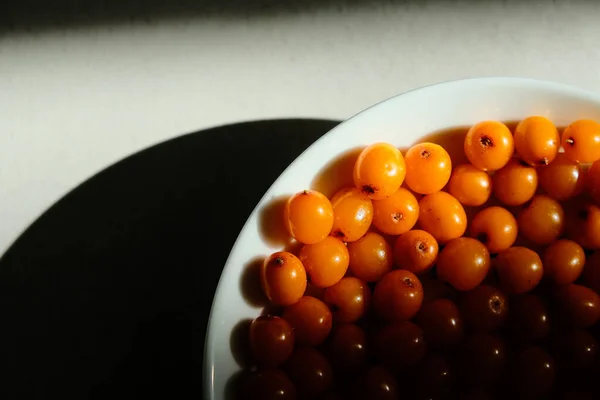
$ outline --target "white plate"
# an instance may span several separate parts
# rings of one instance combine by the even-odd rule
[[[205,346],[204,377],[205,399],[223,399],[228,380],[240,369],[232,352],[231,337],[235,327],[242,321],[255,318],[262,310],[245,293],[246,269],[256,264],[256,260],[282,248],[283,245],[264,232],[267,222],[283,218],[276,213],[282,198],[305,188],[323,189],[318,177],[325,173],[331,176],[333,170],[327,167],[335,159],[343,159],[344,154],[377,141],[386,141],[405,148],[431,133],[451,128],[468,126],[485,119],[513,121],[532,115],[544,115],[560,126],[580,118],[600,119],[600,96],[578,89],[559,84],[519,78],[482,78],[449,82],[426,87],[402,94],[371,107],[338,126],[314,143],[288,167],[265,194],[245,224],[232,250],[222,273],[212,307]],[[239,179],[254,179],[249,175]]]

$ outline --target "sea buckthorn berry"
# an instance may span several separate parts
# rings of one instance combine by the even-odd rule
[[[409,148],[405,156],[406,166],[406,176],[405,181],[407,185],[412,191],[422,194],[429,194],[434,193],[442,189],[447,183],[450,178],[452,170],[452,165],[450,157],[447,151],[441,146],[437,144],[427,142],[414,145]]]
[[[582,273],[585,263],[585,254],[583,249],[580,245],[573,241],[565,239],[561,239],[552,243],[544,252],[544,276],[558,285],[565,285],[573,283]]]
[[[398,399],[398,394],[400,393],[396,379],[387,369],[382,366],[376,365],[370,367],[359,379],[357,392],[358,396],[357,399],[386,400],[391,400]]]
[[[329,353],[329,357],[334,369],[345,372],[350,371],[356,371],[367,363],[367,336],[363,329],[356,325],[348,323],[337,325],[332,332],[328,343]]]
[[[333,224],[333,209],[331,203],[328,198],[319,192],[310,190],[305,190],[291,196],[286,203],[284,211],[284,218],[287,230],[293,238],[302,243],[309,244],[318,242],[328,236]]]
[[[292,353],[294,348],[295,338],[294,332],[292,327],[285,319],[275,316],[259,316],[250,324],[250,349],[256,363],[261,366],[272,367],[277,367],[286,361]]]
[[[296,388],[296,390],[308,398],[314,398],[331,387],[333,382],[333,373],[329,361],[316,349],[309,347],[300,347],[295,350],[285,366],[285,370]]]
[[[460,306],[461,313],[467,326],[478,331],[491,332],[501,327],[504,323],[508,315],[509,303],[505,295],[499,290],[491,286],[485,285],[480,285],[472,290],[464,293],[461,297]]]
[[[415,324],[408,321],[400,321],[384,326],[375,336],[373,343],[376,355],[383,364],[393,369],[411,366],[417,364],[424,356],[426,352],[426,346],[421,328]]]
[[[471,236],[481,241],[488,249],[490,253],[497,253],[512,246],[517,239],[518,231],[518,226],[516,218],[507,210],[501,207],[493,206],[484,209],[478,212],[473,219],[471,223],[470,232]]]
[[[354,242],[348,243],[348,249],[350,256],[350,261],[349,268],[354,276],[367,282],[375,282],[381,279],[383,275],[392,270],[393,260],[392,249],[383,236],[373,232],[367,232],[362,238]]]
[[[439,248],[438,244],[434,237],[426,231],[420,230],[412,230],[399,236],[396,240],[394,247],[394,259],[397,266],[401,269],[407,270],[415,274],[420,274],[426,271],[432,267],[437,259]]]
[[[307,285],[307,278],[305,269],[300,260],[294,255],[288,252],[277,252],[266,258],[261,268],[261,283],[263,290],[267,297],[274,305],[281,306],[285,306],[293,304],[300,300],[303,295]]]
[[[299,301],[285,308],[282,317],[294,328],[297,344],[315,346],[319,345],[325,341],[329,334],[332,327],[332,315],[326,304],[316,298],[309,296],[304,296]]]
[[[477,386],[489,384],[496,380],[502,373],[506,364],[507,358],[507,351],[506,347],[501,339],[488,333],[478,332],[470,335],[463,341],[459,351],[460,357],[458,361],[463,382],[469,386]]]
[[[331,235],[345,242],[352,242],[361,238],[368,230],[372,222],[373,216],[373,206],[369,197],[356,188],[346,188],[340,190],[332,197],[331,201],[334,217],[331,231]]]
[[[408,320],[415,316],[420,309],[423,299],[423,288],[419,279],[411,272],[404,270],[395,270],[385,275],[377,284],[374,291],[372,299],[374,309],[381,318],[392,321],[397,320]]]
[[[404,188],[399,188],[398,190],[386,198],[381,200],[373,200],[373,224],[380,232],[390,235],[399,235],[408,231],[416,224],[419,214],[419,205],[417,200],[413,194],[408,190]]]
[[[537,169],[539,185],[549,196],[559,201],[563,201],[576,196],[582,192],[585,186],[585,174],[579,163],[571,160],[563,153],[559,153],[554,161],[550,164]]]
[[[588,191],[592,198],[600,205],[600,161],[595,161],[592,165],[588,171],[586,181]]]
[[[585,265],[583,274],[583,278],[585,285],[600,294],[600,251],[596,251],[589,257],[588,257]]]
[[[579,369],[592,367],[596,360],[600,351],[598,343],[594,337],[587,331],[583,329],[571,329],[556,336],[554,340],[553,347],[554,352],[557,356],[557,361],[566,367]]]
[[[539,116],[532,116],[523,120],[517,125],[514,135],[514,141],[515,149],[519,156],[527,163],[534,166],[547,165],[551,163],[555,158],[558,152],[560,145],[560,137],[557,129],[553,123],[545,117]]]
[[[400,151],[392,145],[387,143],[375,143],[365,148],[360,154],[354,166],[353,177],[356,187],[372,199],[377,200],[383,199],[396,191],[401,186],[404,181],[406,173],[406,166],[405,161]]]
[[[462,204],[468,206],[480,206],[487,202],[492,192],[492,184],[490,176],[486,172],[479,169],[470,164],[463,164],[454,168],[448,186],[448,192],[452,195]]]
[[[562,138],[562,145],[564,149],[565,155],[574,161],[582,163],[591,163],[600,159],[600,123],[592,120],[579,120],[572,123],[563,131]]]
[[[492,186],[495,197],[503,204],[509,206],[516,206],[524,204],[532,198],[536,192],[538,184],[538,179],[537,172],[535,168],[516,159],[512,159],[506,166],[496,172],[492,179]]]
[[[561,314],[564,320],[574,326],[582,328],[587,328],[593,326],[600,318],[600,297],[596,292],[589,288],[581,285],[571,284],[561,288],[557,294],[557,303]]]
[[[458,307],[450,299],[437,299],[425,305],[424,303],[416,318],[417,323],[423,330],[425,338],[428,344],[434,347],[442,349],[458,344],[462,338],[464,330],[463,319]]]
[[[556,368],[553,358],[545,351],[539,347],[532,347],[521,352],[517,356],[511,369],[516,393],[520,398],[526,398],[531,399],[538,398],[550,391],[554,381],[556,373]]]
[[[349,263],[349,253],[345,244],[335,237],[329,236],[320,242],[313,244],[303,246],[299,253],[298,257],[304,266],[310,280],[311,284],[318,288],[323,288],[331,286],[340,281],[346,273]]]
[[[585,249],[592,250],[600,249],[600,206],[584,198],[571,202],[567,207],[568,212],[567,225],[567,234],[569,238],[575,241]]]
[[[420,212],[418,221],[420,225],[420,228],[430,233],[439,243],[444,244],[451,240],[462,236],[466,230],[467,218],[464,208],[456,198],[445,192],[441,191],[436,193],[424,196],[419,202],[419,206]]]
[[[530,291],[536,287],[542,279],[543,273],[543,268],[541,260],[537,253],[525,247],[515,246],[499,253],[494,262],[495,269],[503,292],[509,295],[514,294],[522,294]]]
[[[486,171],[495,171],[505,166],[512,157],[514,150],[514,141],[513,136],[507,126],[500,122],[496,121],[484,121],[474,125],[468,132],[465,138],[464,145],[464,150],[467,157],[471,164],[480,169]]]
[[[549,336],[551,329],[551,321],[547,306],[538,295],[531,294],[527,294],[513,297],[510,302],[510,311],[508,317],[507,325],[508,331],[515,340],[520,343],[528,343],[543,339]]]
[[[490,254],[486,247],[479,241],[471,238],[462,237],[450,241],[441,251],[438,257],[436,268],[438,279],[447,282],[456,289],[462,291],[472,290],[484,280],[488,273],[490,266]]]
[[[282,371],[278,369],[263,369],[252,373],[246,382],[240,394],[242,399],[253,400],[253,399],[286,400],[297,400],[297,393],[294,385],[286,374]]]
[[[355,277],[346,277],[334,285],[326,289],[323,300],[329,307],[332,312],[334,321],[345,323],[355,322],[365,315],[369,308],[371,299],[371,291],[367,284],[363,281]]]
[[[521,210],[517,219],[520,233],[526,238],[538,245],[549,245],[560,237],[564,230],[565,224],[564,212],[559,202],[545,195],[535,195],[528,206]]]

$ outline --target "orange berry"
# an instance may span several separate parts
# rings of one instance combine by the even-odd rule
[[[471,236],[481,241],[488,249],[490,253],[497,253],[512,246],[517,239],[518,231],[518,226],[516,218],[507,210],[501,207],[493,206],[484,209],[477,213],[473,219],[471,224],[470,231]]]
[[[331,231],[331,235],[345,242],[351,242],[360,239],[368,230],[372,222],[373,216],[373,207],[372,202],[369,197],[356,188],[347,188],[339,190],[332,198],[331,201],[334,217]]]
[[[435,193],[443,188],[450,178],[452,167],[450,156],[444,148],[437,144],[427,142],[412,146],[407,152],[405,156],[406,168],[406,176],[405,180],[408,187],[416,193],[425,194]]]
[[[596,202],[600,204],[600,161],[595,161],[592,165],[588,171],[586,182],[587,188],[589,193]]]
[[[462,291],[466,291],[471,290],[481,284],[487,275],[490,267],[490,254],[486,247],[480,242],[472,238],[460,237],[451,241],[443,248],[438,257],[436,268],[438,279],[447,282],[456,289]]]
[[[549,196],[559,201],[563,201],[573,197],[581,193],[585,185],[585,174],[579,163],[571,160],[563,153],[559,153],[553,162],[546,166],[540,167],[537,170],[539,185]]]
[[[458,200],[446,192],[441,191],[436,193],[424,196],[419,202],[420,213],[418,220],[421,228],[431,234],[438,242],[443,244],[448,242],[463,235],[466,229],[467,221],[465,210]]]
[[[572,123],[563,131],[562,138],[562,146],[567,157],[574,161],[582,163],[591,163],[600,159],[600,123],[592,120],[579,120]]]
[[[372,199],[377,200],[385,198],[395,192],[402,184],[405,178],[406,172],[406,168],[405,161],[400,151],[392,145],[387,143],[375,143],[365,148],[360,154],[354,166],[353,177],[355,185]]]
[[[396,240],[394,248],[394,258],[397,265],[400,269],[407,270],[415,274],[419,274],[431,268],[434,264],[437,258],[439,249],[438,243],[432,235],[425,231],[421,230],[412,230],[399,236]]]
[[[277,252],[266,258],[261,269],[261,283],[263,290],[268,298],[274,305],[285,306],[296,303],[303,295],[307,285],[307,281],[306,272],[300,260],[294,255],[288,252]]]
[[[515,246],[501,252],[494,260],[495,269],[499,278],[501,289],[507,294],[522,294],[528,292],[536,287],[542,279],[543,273],[542,261],[536,252],[524,247]]]
[[[373,201],[373,224],[383,233],[391,235],[398,235],[407,232],[416,224],[419,214],[419,205],[417,200],[413,194],[408,190],[400,187],[397,191],[385,199]]]
[[[573,241],[565,239],[561,239],[554,242],[545,250],[543,266],[544,270],[544,276],[558,285],[565,285],[573,283],[581,274],[584,268],[585,262],[585,254],[583,249],[580,245]]]
[[[537,173],[535,168],[516,159],[512,159],[506,166],[496,172],[492,178],[493,186],[493,192],[496,198],[502,203],[508,206],[515,206],[524,204],[532,198],[537,190],[538,180]]]
[[[519,232],[526,238],[538,245],[549,245],[560,237],[564,230],[565,224],[564,212],[559,202],[545,195],[535,195],[530,204],[519,213],[518,220]]]
[[[324,302],[329,306],[332,311],[334,320],[338,322],[346,323],[355,322],[365,315],[369,308],[371,297],[371,291],[367,284],[363,281],[355,277],[345,277],[334,285],[326,289],[324,295]]]
[[[320,300],[310,296],[303,296],[299,301],[287,307],[284,311],[282,317],[293,327],[297,344],[302,345],[316,346],[324,342],[331,330],[332,326],[332,315],[327,305]]]
[[[340,281],[346,273],[349,263],[349,254],[346,245],[338,239],[328,235],[325,239],[318,243],[303,246],[298,256],[304,267],[312,285],[318,288],[323,288],[331,286]]]
[[[578,243],[584,248],[590,250],[596,250],[600,249],[600,207],[594,203],[585,199],[578,199],[567,206],[568,213],[567,224],[567,233],[570,238]]]
[[[524,161],[532,166],[547,165],[551,163],[555,158],[558,152],[560,145],[560,139],[558,131],[554,124],[546,118],[541,116],[532,116],[523,120],[517,125],[514,135],[514,140],[515,150]]]
[[[404,270],[395,270],[385,275],[377,284],[374,291],[372,299],[374,309],[380,317],[386,320],[408,320],[414,317],[420,309],[423,299],[423,288],[419,279],[411,272]]]
[[[357,241],[348,244],[348,249],[350,257],[349,268],[354,276],[367,282],[375,282],[392,269],[393,261],[392,249],[385,239],[379,234],[373,232],[369,232]]]
[[[454,168],[449,182],[448,189],[449,193],[455,197],[461,204],[468,206],[480,206],[487,202],[492,192],[492,184],[490,176],[486,172],[479,169],[470,164],[463,164]]]
[[[470,162],[476,167],[485,171],[495,171],[505,166],[512,157],[514,150],[514,143],[513,136],[507,126],[500,122],[496,121],[484,121],[474,125],[468,132],[465,138],[464,145],[465,154]]]
[[[287,202],[284,211],[284,218],[286,225],[288,231],[293,238],[302,243],[309,244],[318,242],[328,236],[333,224],[333,209],[329,199],[319,192],[310,190],[305,190],[290,197]]]

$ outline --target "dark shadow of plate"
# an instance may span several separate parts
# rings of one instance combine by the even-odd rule
[[[303,150],[338,123],[334,121],[297,119],[241,123],[189,134],[146,149],[108,168],[82,184],[50,208],[17,240],[0,261],[0,367],[4,371],[0,393],[2,398],[80,398],[104,399],[115,397],[144,398],[148,396],[177,399],[201,398],[204,337],[212,300],[221,271],[232,245],[249,214],[274,180]]]

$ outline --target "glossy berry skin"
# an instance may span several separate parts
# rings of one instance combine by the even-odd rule
[[[426,346],[423,335],[422,329],[417,325],[408,321],[399,321],[385,326],[376,334],[373,340],[373,344],[376,356],[383,364],[393,369],[411,366],[417,364],[424,356],[426,352]]]
[[[562,144],[566,156],[572,160],[581,163],[592,163],[600,159],[600,123],[592,120],[579,120],[572,123],[563,131],[562,138]]]
[[[496,336],[486,333],[477,332],[470,335],[465,339],[461,346],[459,351],[460,357],[458,361],[464,384],[468,386],[476,386],[490,384],[500,377],[507,363],[507,351],[503,341]]]
[[[387,400],[399,400],[399,390],[397,380],[385,367],[378,365],[373,365],[360,378],[358,385],[357,395],[356,399]]]
[[[417,200],[413,194],[408,190],[404,188],[399,188],[398,190],[386,198],[381,200],[373,200],[373,223],[378,230],[385,234],[392,235],[399,235],[408,231],[416,224],[419,214],[419,205]]]
[[[430,233],[436,240],[439,244],[444,244],[463,235],[466,230],[467,222],[467,217],[464,208],[456,198],[445,192],[441,191],[433,194],[427,195],[420,199],[419,204],[420,212],[418,222],[421,229]]]
[[[600,161],[595,161],[589,169],[587,174],[586,181],[587,190],[596,203],[600,204]]]
[[[508,320],[506,323],[508,330],[515,341],[519,343],[531,343],[548,337],[551,331],[551,318],[547,307],[543,300],[538,296],[533,294],[526,294],[513,297],[510,301]]]
[[[423,330],[425,339],[429,346],[441,349],[448,348],[459,343],[463,336],[464,330],[463,319],[458,307],[450,299],[437,299],[427,304],[423,304],[421,309],[416,318],[417,323]]]
[[[557,129],[553,123],[545,117],[539,116],[531,116],[521,121],[515,129],[514,136],[514,141],[515,149],[519,156],[527,163],[533,166],[546,165],[550,164],[555,158],[558,152],[560,145],[560,136]]]
[[[497,253],[507,249],[513,245],[517,238],[518,232],[518,224],[516,218],[509,211],[504,208],[496,206],[492,206],[484,209],[478,212],[473,219],[471,223],[470,232],[471,237],[478,239],[487,247],[490,253]]]
[[[354,276],[367,282],[375,282],[381,279],[383,275],[392,270],[393,262],[393,255],[392,250],[385,238],[378,234],[373,232],[367,232],[362,238],[357,241],[349,243],[347,247],[350,255],[349,268]]]
[[[568,237],[580,244],[584,249],[591,250],[596,250],[600,249],[600,206],[591,201],[584,200],[576,201],[569,205],[568,211],[569,213],[567,231]]]
[[[404,270],[395,270],[385,275],[377,284],[374,291],[372,300],[374,309],[381,318],[391,321],[401,321],[410,319],[414,317],[420,309],[423,299],[423,288],[419,279],[411,272]]]
[[[277,252],[266,258],[261,268],[261,285],[264,292],[273,305],[280,306],[286,306],[296,303],[302,297],[307,286],[307,278],[305,269],[300,260],[295,256],[288,252]]]
[[[352,324],[340,324],[334,328],[329,339],[328,345],[329,351],[329,358],[334,369],[344,372],[353,372],[358,370],[367,364],[368,358],[368,353],[367,336],[363,329],[356,325]]]
[[[600,251],[597,251],[588,257],[584,268],[583,276],[583,280],[585,285],[593,290],[600,295]]]
[[[538,245],[549,245],[561,236],[565,227],[565,218],[563,209],[560,203],[550,197],[543,195],[535,195],[531,201],[519,214],[517,219],[520,233],[526,238]]]
[[[580,285],[573,284],[562,287],[558,292],[556,296],[558,306],[565,321],[575,327],[586,328],[593,326],[600,318],[600,296],[591,289]]]
[[[311,284],[318,288],[325,288],[333,285],[340,281],[345,275],[349,265],[349,253],[345,244],[335,237],[329,236],[317,243],[303,246],[299,253],[298,257],[304,266],[310,280]]]
[[[513,136],[509,129],[503,123],[496,121],[483,121],[474,125],[468,132],[465,138],[464,145],[464,152],[471,164],[480,169],[486,171],[495,171],[505,166],[512,157],[514,150],[514,141]]]
[[[544,253],[544,276],[553,282],[558,285],[565,285],[573,283],[582,273],[585,263],[585,254],[583,249],[580,245],[573,241],[565,239],[561,239],[554,242],[547,247]]]
[[[331,366],[325,356],[315,349],[310,347],[298,347],[292,354],[292,355],[285,365],[284,368],[299,393],[310,398],[324,392],[332,386],[333,380],[333,374]]]
[[[339,191],[332,197],[331,202],[333,209],[334,219],[331,231],[331,235],[345,242],[352,242],[361,238],[368,230],[372,222],[373,216],[373,207],[372,202],[369,197],[356,188],[344,188]]]
[[[428,270],[433,266],[437,259],[439,248],[438,244],[434,237],[426,231],[420,230],[412,230],[399,236],[396,240],[394,247],[394,260],[397,266],[401,269],[407,270],[418,275]]]
[[[486,203],[490,198],[492,191],[492,181],[487,172],[481,170],[470,164],[462,164],[454,168],[448,184],[448,192],[458,200],[462,204],[466,206],[480,206]]]
[[[246,382],[240,394],[240,398],[247,400],[263,399],[264,400],[297,400],[297,393],[293,383],[285,373],[278,369],[263,369],[252,373]]]
[[[250,349],[254,360],[259,366],[268,367],[276,367],[284,363],[290,356],[294,350],[295,336],[292,326],[285,320],[276,316],[261,316],[252,321],[250,328]]]
[[[582,192],[585,186],[586,179],[586,175],[579,163],[571,160],[563,153],[559,153],[554,161],[547,166],[537,168],[539,185],[545,192],[549,196],[559,201],[563,201],[576,196]]]
[[[337,322],[346,323],[355,322],[365,315],[369,309],[371,298],[371,291],[367,284],[363,281],[355,277],[345,277],[334,285],[326,289],[324,295],[323,299],[332,311],[333,319]]]
[[[551,390],[556,374],[556,367],[553,358],[544,350],[540,347],[531,347],[521,352],[516,357],[511,369],[517,395],[521,398],[537,398]]]
[[[333,222],[333,209],[331,203],[328,198],[319,192],[311,190],[305,190],[290,197],[285,205],[284,214],[284,220],[288,231],[293,238],[302,243],[307,244],[317,243],[329,235]]]
[[[437,273],[438,279],[447,282],[459,291],[465,291],[472,290],[484,280],[488,273],[490,266],[490,255],[486,247],[480,242],[471,238],[462,237],[450,241],[440,253],[437,262]]]
[[[527,248],[518,246],[514,246],[499,253],[494,262],[495,269],[499,279],[501,289],[506,295],[517,294],[522,294],[530,291],[538,285],[543,276],[543,269],[542,262],[537,253]]]
[[[558,362],[566,367],[576,369],[591,368],[596,361],[600,352],[600,347],[595,337],[586,330],[580,329],[570,329],[562,332],[554,337],[554,351]]]
[[[353,175],[353,179],[356,187],[364,193],[374,200],[380,200],[392,194],[401,186],[404,181],[406,173],[406,164],[402,155],[398,149],[392,145],[387,143],[376,143],[367,147],[360,153],[354,166]]]
[[[332,315],[327,305],[320,300],[310,296],[304,296],[296,303],[287,307],[284,311],[282,316],[294,329],[297,344],[302,345],[317,346],[324,342],[331,330],[332,326]]]
[[[509,162],[506,166],[496,172],[492,179],[492,185],[494,196],[503,204],[509,206],[516,206],[524,204],[532,198],[536,192],[538,184],[537,170],[533,167],[513,158]]]
[[[460,303],[460,309],[466,325],[472,329],[479,331],[488,332],[494,331],[500,328],[504,323],[509,313],[509,302],[506,296],[499,290],[493,287],[486,285],[480,285],[472,290],[464,293],[461,297]]]
[[[441,146],[437,144],[427,142],[415,145],[408,149],[405,156],[406,166],[406,176],[405,181],[408,187],[413,191],[420,194],[431,194],[441,190],[449,181],[452,170],[452,165],[450,157],[447,151]]]

